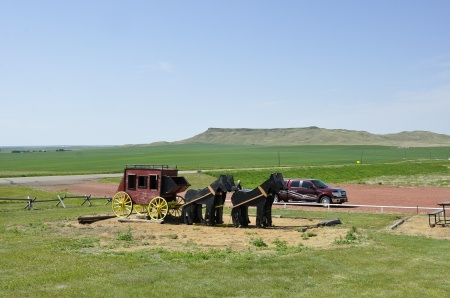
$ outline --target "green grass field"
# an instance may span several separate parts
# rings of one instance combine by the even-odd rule
[[[450,147],[412,148],[405,148],[374,146],[278,146],[280,147],[195,144],[174,145],[170,144],[158,146],[130,146],[95,148],[80,148],[62,152],[55,152],[11,153],[4,150],[0,151],[0,177],[77,174],[96,173],[121,173],[126,164],[167,164],[176,166],[181,170],[208,170],[215,169],[277,167],[331,165],[354,165],[358,160],[364,164],[388,163],[406,161],[449,161]]]
[[[110,207],[98,201],[92,208],[71,203],[66,210],[42,203],[38,209],[30,211],[23,209],[23,204],[0,203],[0,250],[2,254],[0,265],[0,292],[3,297],[122,297],[141,296],[164,297],[325,297],[415,297],[419,296],[444,297],[450,290],[450,285],[447,281],[449,270],[449,261],[444,257],[448,252],[449,241],[420,237],[395,235],[386,232],[386,228],[401,217],[394,214],[367,214],[324,211],[310,211],[275,210],[276,214],[291,216],[330,218],[338,217],[344,222],[342,227],[354,232],[354,237],[338,242],[328,249],[311,249],[278,245],[274,248],[265,248],[251,242],[247,251],[210,249],[187,252],[173,251],[155,248],[133,251],[120,251],[121,247],[131,248],[134,243],[122,235],[116,239],[112,246],[103,246],[99,237],[83,236],[83,227],[74,238],[60,233],[61,228],[76,229],[72,224],[78,216],[110,212]],[[16,187],[17,195],[28,190]],[[171,232],[176,234],[176,225]],[[84,229],[93,229],[87,225]]]
[[[339,217],[344,223],[342,227],[356,233],[327,249],[308,249],[300,247],[287,247],[280,243],[274,248],[259,247],[257,242],[250,243],[247,251],[207,249],[194,252],[179,252],[155,248],[121,251],[116,248],[134,246],[123,233],[111,247],[102,245],[99,237],[86,237],[81,228],[75,238],[59,232],[62,227],[70,229],[73,221],[80,215],[110,213],[110,206],[96,200],[93,207],[80,206],[80,201],[73,200],[65,209],[54,206],[54,202],[40,203],[35,210],[24,210],[25,203],[0,202],[0,294],[4,297],[121,297],[140,296],[163,297],[360,297],[444,297],[450,292],[448,250],[450,241],[415,236],[393,235],[385,229],[399,219],[402,215],[336,212],[330,211],[298,211],[278,209],[273,213],[291,216],[329,218]],[[164,164],[177,165],[181,169],[203,170],[201,173],[186,175],[191,184],[206,184],[224,170],[245,181],[245,187],[255,187],[272,172],[281,171],[285,177],[315,177],[331,183],[383,183],[394,180],[403,185],[436,185],[449,188],[450,182],[448,148],[406,148],[342,146],[250,147],[234,146],[167,145],[140,147],[117,147],[41,153],[0,153],[1,177],[59,174],[100,173],[121,172],[126,164]],[[31,194],[40,198],[55,198],[57,194],[36,189],[13,186],[0,186],[0,197],[23,198]],[[264,169],[242,170],[246,167]]]

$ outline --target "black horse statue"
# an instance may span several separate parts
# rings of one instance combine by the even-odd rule
[[[275,194],[282,190],[287,190],[287,188],[281,173],[272,173],[268,179],[256,188],[249,190],[245,190],[237,191],[232,195],[231,200],[233,205],[231,214],[234,227],[244,227],[248,226],[248,206],[257,206],[256,219],[256,226],[261,228],[265,227],[272,226],[272,206]]]
[[[223,218],[223,207],[225,203],[227,192],[223,192],[221,193],[216,193],[214,200],[215,204],[215,209],[214,207],[215,213],[215,222],[216,224],[220,224],[224,223]],[[227,175],[227,181],[231,187],[231,191],[236,191],[237,187],[234,182],[234,177],[231,175]]]
[[[189,189],[185,194],[185,203],[182,209],[182,217],[185,224],[199,223],[203,221],[202,214],[202,205],[205,205],[205,214],[204,223],[208,225],[214,225],[217,223],[222,223],[223,205],[226,196],[226,192],[232,191],[236,189],[233,176],[231,175],[226,175],[222,174],[219,178],[207,187],[202,189]]]

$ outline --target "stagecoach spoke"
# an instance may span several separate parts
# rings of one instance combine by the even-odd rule
[[[182,207],[185,203],[185,202],[184,198],[180,196],[176,196],[176,197],[175,201],[169,203],[169,214],[173,217],[175,217],[180,218],[182,214]]]
[[[165,199],[161,197],[156,197],[150,201],[148,208],[148,212],[151,219],[158,220],[164,219],[168,212],[168,205]]]
[[[148,209],[146,204],[134,204],[134,206],[133,207],[136,213],[142,215],[146,215],[148,213]]]
[[[130,215],[133,208],[133,203],[130,196],[125,192],[122,191],[115,194],[112,200],[112,209],[114,213],[117,217],[127,217]]]

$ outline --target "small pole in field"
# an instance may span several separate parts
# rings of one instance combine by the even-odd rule
[[[200,167],[198,171],[197,170],[198,176],[198,187],[200,187],[200,176],[201,172]]]
[[[279,168],[281,163],[280,162],[280,153],[278,150],[278,164]]]

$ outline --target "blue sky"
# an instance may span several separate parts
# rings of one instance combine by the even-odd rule
[[[50,1],[0,0],[0,146],[39,145],[119,145],[181,140],[203,132],[210,127],[229,128],[283,128],[317,126],[322,128],[358,130],[381,134],[420,130],[450,135],[450,1],[383,1],[265,1],[235,0],[143,1]]]

